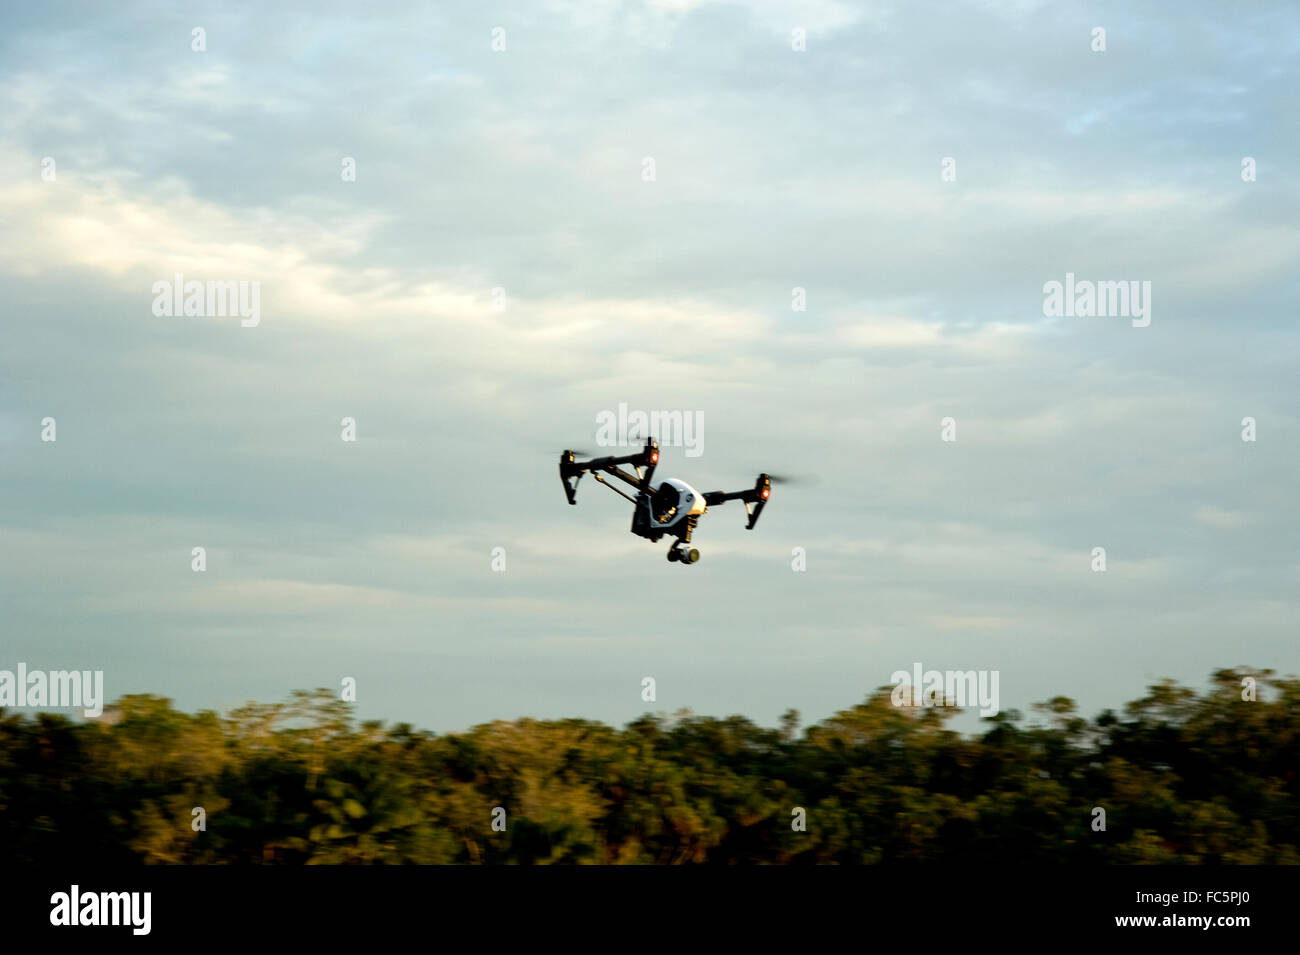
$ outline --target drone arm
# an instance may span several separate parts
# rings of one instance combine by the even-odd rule
[[[744,502],[748,520],[746,529],[753,529],[757,522],[770,496],[770,477],[766,474],[760,474],[754,487],[743,491],[729,492],[716,491],[704,493],[705,506],[715,506],[731,500],[740,500]]]
[[[712,506],[719,505],[730,500],[746,500],[753,494],[752,489],[748,490],[733,492],[725,492],[719,491],[707,492],[703,495],[707,506]]]
[[[598,472],[603,471],[638,489],[642,486],[643,481],[634,475],[626,472],[616,466],[611,466],[613,465],[593,471],[593,476],[603,483],[605,483]]]
[[[604,472],[614,476],[643,492],[648,492],[649,482],[658,462],[659,452],[657,444],[653,439],[647,439],[645,447],[635,454],[620,456],[608,456],[584,462],[576,461],[574,452],[567,450],[561,454],[559,465],[560,473],[568,501],[571,505],[576,504],[576,485],[585,472]],[[618,465],[630,464],[639,469],[645,468],[638,478],[622,470]]]

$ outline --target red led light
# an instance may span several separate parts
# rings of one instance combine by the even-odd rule
[[[659,456],[657,451],[651,452],[650,459],[651,463],[657,463],[658,457]]]
[[[764,488],[761,493],[762,499],[767,499],[770,493],[770,489]]]

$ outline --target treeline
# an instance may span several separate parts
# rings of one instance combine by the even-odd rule
[[[800,733],[793,711],[773,730],[740,717],[646,716],[620,730],[586,720],[496,722],[451,736],[356,720],[329,692],[297,693],[288,704],[251,704],[227,715],[178,713],[164,697],[123,697],[97,723],[0,712],[0,855],[11,865],[69,859],[91,864],[656,863],[894,864],[907,862],[1300,864],[1300,680],[1276,678],[1271,671],[1223,670],[1203,694],[1165,680],[1118,713],[1082,719],[1066,697],[1036,706],[1034,719],[1003,712],[971,737],[945,728],[952,709],[893,707],[888,689]],[[1243,700],[1243,678],[1257,680],[1257,700]]]

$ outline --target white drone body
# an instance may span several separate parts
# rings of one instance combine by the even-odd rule
[[[666,531],[693,516],[697,517],[704,514],[707,509],[704,495],[685,482],[674,478],[668,478],[656,485],[652,485],[651,504],[651,517],[657,527]]]

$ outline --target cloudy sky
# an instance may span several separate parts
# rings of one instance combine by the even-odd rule
[[[745,715],[771,725],[790,706],[812,721],[849,706],[910,667],[999,670],[1003,709],[1069,694],[1089,714],[1132,698],[1161,676],[1201,685],[1213,668],[1242,664],[1300,671],[1300,541],[1297,299],[1300,273],[1300,13],[1189,2],[1158,18],[1132,4],[737,2],[185,5],[141,2],[5,5],[0,28],[0,668],[103,669],[107,695],[160,692],[186,708],[223,708],[356,678],[359,715],[450,731],[495,718],[582,716],[620,723],[649,710]],[[665,446],[660,471],[706,490],[746,488],[760,469],[815,479],[779,488],[755,531],[735,503],[709,511],[695,538],[703,560],[685,569],[627,531],[630,507],[588,479],[569,508],[555,468],[560,448],[594,446],[597,415],[620,405],[701,415],[703,455]],[[152,286],[179,273],[192,280],[260,282],[262,319],[154,316]],[[1044,284],[1078,278],[1151,282],[1151,319],[1044,317]],[[207,572],[191,571],[193,547],[207,548]],[[641,701],[642,677],[656,678],[657,702]],[[341,440],[342,418],[356,419],[356,442]],[[941,441],[942,418],[955,419],[957,441]],[[1256,419],[1257,441],[1242,441],[1242,418]]]

